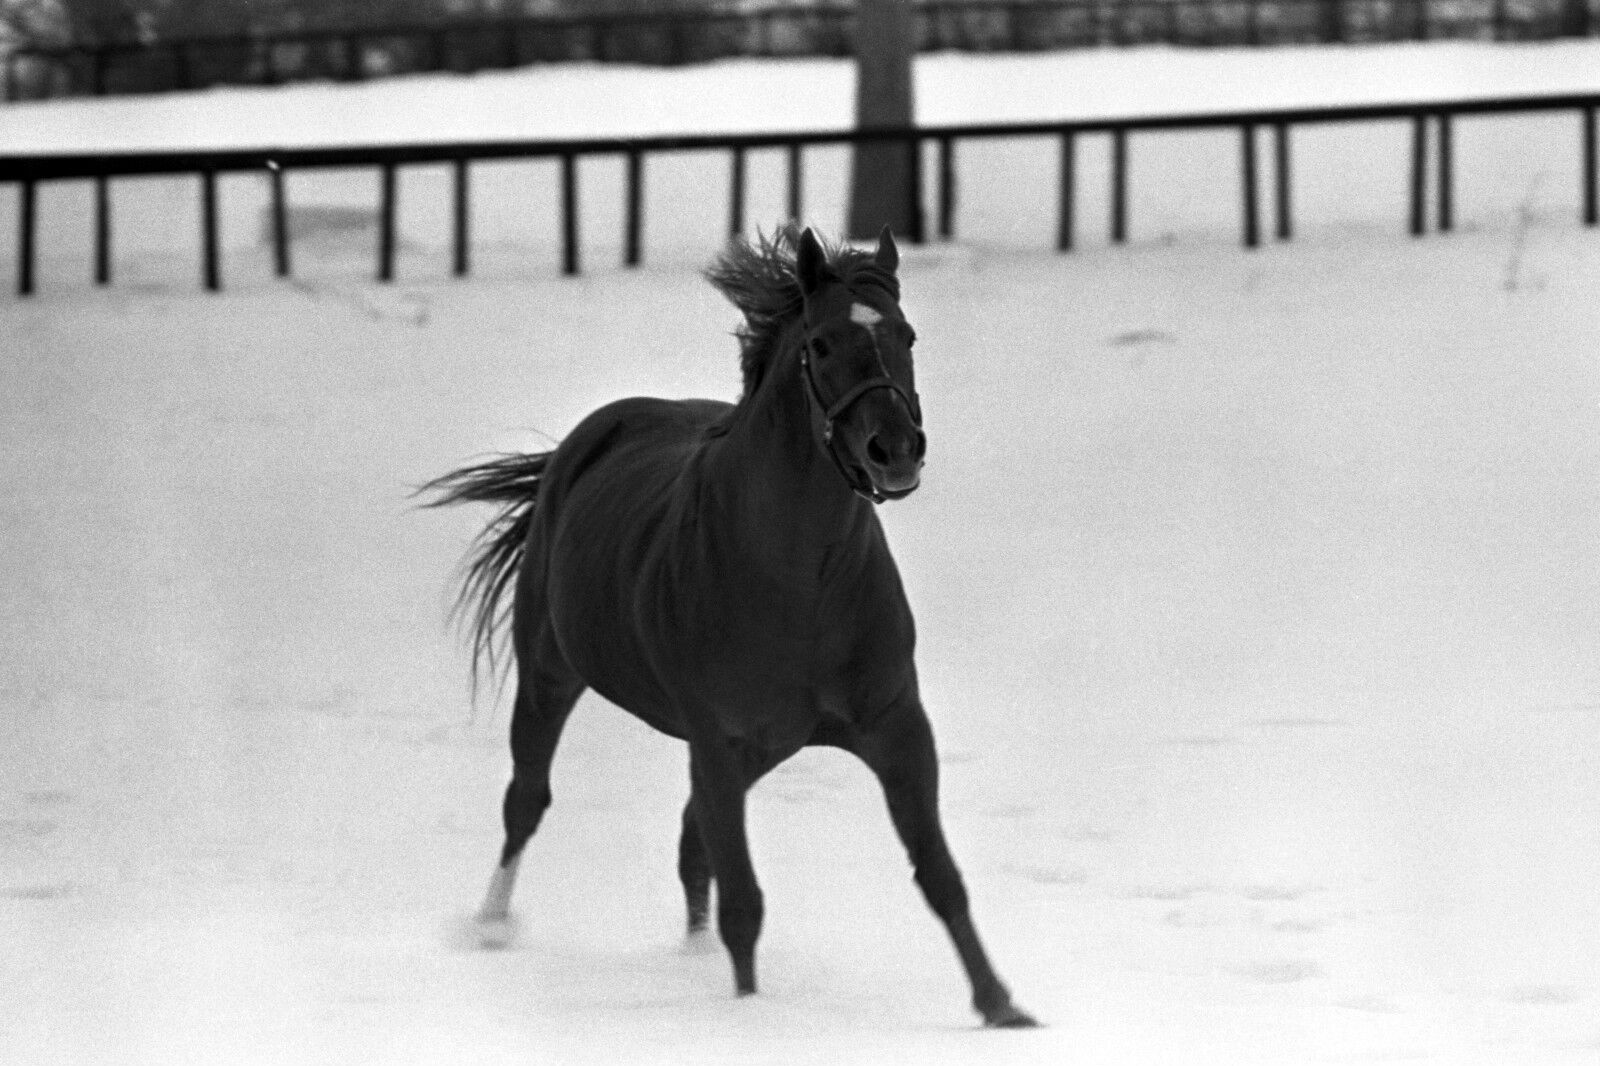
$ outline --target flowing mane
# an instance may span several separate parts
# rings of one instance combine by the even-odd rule
[[[735,238],[704,272],[706,279],[744,315],[746,323],[735,333],[740,342],[744,397],[750,397],[759,385],[786,326],[802,313],[803,299],[795,268],[800,230],[791,222],[768,236],[758,232],[754,242],[741,238]],[[873,253],[840,243],[823,242],[827,272],[854,291],[875,286],[898,302],[900,288],[896,277],[875,264]]]

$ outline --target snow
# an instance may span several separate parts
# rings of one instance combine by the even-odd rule
[[[102,101],[54,100],[0,108],[0,141],[12,151],[50,151],[70,145],[111,151],[171,147],[248,147],[435,140],[601,136],[848,128],[853,114],[854,68],[850,60],[737,60],[680,68],[571,64],[471,75],[425,75],[357,84],[303,84],[279,88],[228,87],[197,93],[126,97]],[[927,124],[1000,121],[1038,121],[1305,105],[1377,103],[1594,90],[1598,50],[1592,40],[1517,44],[1444,43],[1260,49],[1186,49],[1158,47],[1003,56],[948,53],[919,56],[915,66],[917,114]]]
[[[545,447],[597,404],[626,394],[734,395],[733,314],[689,268],[716,248],[722,207],[690,211],[657,192],[645,270],[612,267],[616,198],[585,190],[589,274],[561,280],[515,212],[551,217],[548,185],[480,189],[478,277],[445,281],[425,196],[413,196],[399,285],[368,282],[368,246],[336,235],[297,246],[297,282],[273,281],[246,213],[233,223],[225,295],[195,292],[185,200],[155,187],[119,200],[119,285],[88,286],[81,200],[55,198],[41,296],[0,301],[0,944],[0,1063],[1326,1062],[1420,1058],[1449,1063],[1589,1062],[1599,1050],[1600,938],[1592,913],[1600,827],[1600,367],[1600,245],[1577,222],[1573,124],[1530,117],[1460,131],[1460,232],[1419,242],[1403,236],[1403,134],[1380,125],[1299,141],[1298,240],[1248,253],[1236,247],[1231,139],[1136,142],[1132,244],[1106,248],[1087,180],[1082,251],[1050,255],[1051,191],[990,179],[995,165],[1043,165],[1026,146],[964,153],[961,241],[906,251],[903,272],[931,446],[923,489],[882,512],[918,615],[924,693],[941,740],[946,824],[992,956],[1020,1003],[1049,1024],[1031,1033],[976,1032],[955,957],[917,895],[869,774],[838,752],[804,752],[752,793],[751,836],[768,904],[758,998],[735,1000],[723,953],[683,944],[674,847],[688,769],[681,746],[587,695],[555,761],[555,803],[522,868],[514,949],[474,952],[462,932],[498,849],[505,707],[467,699],[465,652],[444,626],[450,568],[487,514],[413,512],[409,488],[481,451]],[[305,128],[332,138],[370,111],[375,136],[405,136],[441,113],[470,134],[499,135],[509,88],[593,89],[592,129],[650,122],[709,129],[809,123],[746,86],[809,76],[819,65],[771,63],[664,72],[586,70],[4,109],[0,137],[54,114],[54,146],[102,145],[178,113],[200,141]],[[924,119],[940,121],[939,78],[971,107],[989,78],[1092,81],[1081,107],[1185,106],[1256,69],[1255,101],[1401,91],[1398,69],[1455,96],[1439,70],[1519,69],[1523,88],[1593,88],[1595,47],[1442,48],[1238,53],[1145,52],[919,61]],[[1349,66],[1340,86],[1280,81],[1294,59]],[[807,175],[819,219],[838,217],[825,157]],[[234,108],[275,102],[285,126],[248,130]]]

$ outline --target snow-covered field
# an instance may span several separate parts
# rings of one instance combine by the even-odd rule
[[[674,860],[687,769],[682,749],[592,696],[578,709],[555,765],[556,803],[524,866],[518,951],[468,951],[460,934],[498,847],[504,707],[467,704],[465,656],[444,626],[450,568],[485,515],[411,511],[409,487],[483,450],[542,447],[597,404],[624,394],[734,395],[733,313],[687,268],[714,251],[723,211],[659,202],[651,265],[560,280],[510,237],[470,283],[444,281],[423,217],[394,288],[365,281],[366,249],[328,240],[292,285],[269,280],[252,232],[236,233],[227,295],[194,292],[191,260],[130,250],[116,289],[90,290],[83,244],[53,250],[41,297],[0,307],[0,1063],[1276,1063],[1418,1059],[1447,1063],[1593,1062],[1600,1051],[1600,759],[1600,235],[1575,225],[1576,130],[1537,118],[1461,134],[1462,181],[1479,164],[1456,236],[1419,242],[1403,237],[1403,131],[1346,131],[1326,159],[1371,159],[1353,184],[1380,189],[1296,242],[1248,254],[1234,246],[1232,147],[1179,146],[1168,191],[1135,181],[1133,245],[1048,255],[1049,212],[972,158],[961,243],[908,251],[903,271],[931,445],[923,490],[883,513],[919,618],[924,692],[943,745],[946,822],[1001,974],[1048,1028],[1023,1034],[975,1031],[955,958],[915,892],[868,773],[837,752],[805,752],[752,793],[752,845],[768,899],[760,997],[735,1001],[722,952],[684,950]],[[1258,63],[1260,95],[1378,96],[1400,53],[1452,69],[1518,68],[1525,88],[1594,88],[1600,49],[1473,49],[1097,54],[1051,61],[1095,84],[1092,107],[1153,107],[1155,70],[1173,70],[1167,106],[1186,104]],[[393,114],[450,90],[452,130],[494,134],[507,79],[483,78],[52,106],[60,148],[181,108],[197,140],[234,136],[241,99],[316,108],[329,138],[365,113]],[[706,108],[661,113],[676,128],[801,124],[801,117],[732,92],[814,64],[729,65],[685,72]],[[600,92],[619,72],[557,70],[520,75],[529,115],[593,87],[595,129],[620,125],[669,73],[635,72],[637,96]],[[1024,86],[1043,59],[923,60],[923,118],[989,79]],[[1282,87],[1273,71],[1290,57],[1350,64],[1340,85]],[[122,210],[119,232],[188,230],[158,196]],[[825,226],[838,205],[822,161],[808,179]],[[816,109],[838,123],[849,88],[836,69]],[[88,225],[64,192],[49,236]],[[585,196],[595,228],[615,232],[614,200]],[[477,204],[479,231],[514,214],[487,193]],[[8,138],[47,109],[0,109]],[[549,218],[549,193],[536,186],[520,208]]]

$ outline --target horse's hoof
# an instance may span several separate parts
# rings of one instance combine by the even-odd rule
[[[1008,1004],[985,1015],[984,1025],[989,1028],[999,1028],[1014,1029],[1038,1027],[1039,1023],[1031,1016],[1012,1005]]]
[[[517,938],[517,923],[508,915],[485,915],[480,914],[474,922],[478,948],[485,950],[496,951],[505,950],[513,946]]]

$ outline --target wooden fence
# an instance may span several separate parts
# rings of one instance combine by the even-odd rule
[[[787,154],[787,215],[803,218],[803,154],[808,147],[882,141],[904,143],[912,163],[905,193],[915,222],[906,237],[916,244],[926,240],[924,147],[933,145],[934,234],[948,240],[956,233],[955,155],[962,142],[999,138],[1056,138],[1060,158],[1055,245],[1062,253],[1073,249],[1076,231],[1076,144],[1085,134],[1111,137],[1109,236],[1113,244],[1126,241],[1128,230],[1128,139],[1183,130],[1238,130],[1241,174],[1240,240],[1249,249],[1263,242],[1264,217],[1271,219],[1273,238],[1287,241],[1293,234],[1292,132],[1309,125],[1404,120],[1411,124],[1409,232],[1420,237],[1428,232],[1427,190],[1430,179],[1436,184],[1434,225],[1441,233],[1454,227],[1454,122],[1460,116],[1569,111],[1579,143],[1581,220],[1590,227],[1597,224],[1596,130],[1600,93],[1081,120],[1065,122],[952,125],[865,132],[852,130],[602,139],[465,142],[308,148],[0,156],[0,181],[18,184],[17,293],[27,296],[35,291],[37,190],[41,182],[90,179],[94,182],[93,275],[99,285],[112,282],[112,182],[119,177],[192,174],[198,179],[200,274],[205,289],[222,288],[222,259],[218,231],[218,174],[255,171],[269,175],[271,188],[271,238],[276,274],[287,277],[292,265],[285,173],[295,169],[374,168],[380,173],[376,278],[386,282],[395,278],[397,173],[404,166],[448,163],[453,169],[452,239],[454,275],[466,275],[470,268],[470,166],[482,160],[553,159],[560,163],[561,270],[578,275],[582,262],[577,215],[579,158],[617,155],[625,159],[623,264],[636,267],[643,259],[643,174],[647,158],[665,153],[727,152],[730,160],[729,234],[744,232],[748,152],[782,148]],[[1273,165],[1269,216],[1263,210],[1258,157],[1261,132],[1269,131]]]

